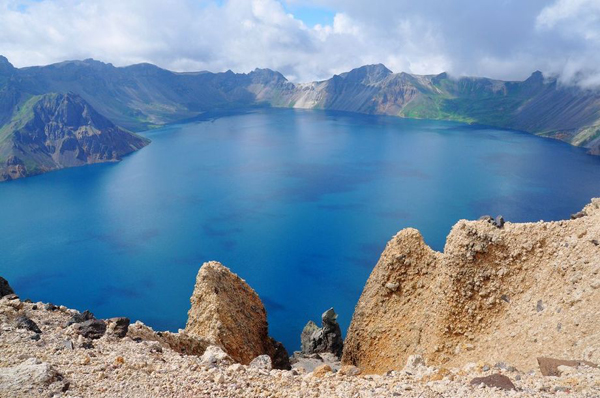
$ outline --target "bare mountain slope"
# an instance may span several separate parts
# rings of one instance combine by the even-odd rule
[[[0,130],[0,181],[25,177],[57,169],[101,162],[118,161],[124,156],[147,145],[148,140],[118,127],[97,112],[77,94],[46,94],[39,96],[35,96],[15,108],[12,118]]]

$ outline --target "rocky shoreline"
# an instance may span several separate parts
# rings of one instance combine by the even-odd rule
[[[452,230],[443,254],[427,248],[417,230],[403,230],[390,241],[366,285],[344,341],[333,308],[324,312],[320,327],[310,320],[301,335],[302,351],[289,356],[284,347],[268,335],[266,313],[260,298],[245,281],[218,262],[204,263],[198,274],[185,329],[176,332],[158,332],[138,321],[130,325],[129,318],[96,319],[93,314],[47,303],[19,299],[7,281],[0,278],[0,397],[163,397],[497,397],[600,396],[600,334],[598,304],[600,300],[600,199],[595,199],[570,221],[521,224],[491,222],[487,219],[459,222]]]

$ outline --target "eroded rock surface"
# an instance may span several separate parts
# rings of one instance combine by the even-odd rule
[[[243,364],[248,364],[255,358],[264,354],[271,356],[274,365],[285,368],[289,368],[289,360],[286,365],[281,363],[288,356],[283,347],[268,336],[268,325],[264,306],[256,292],[242,279],[218,262],[209,262],[204,264],[199,271],[191,301],[185,333],[194,336],[202,337],[221,347],[235,360]]]
[[[566,221],[515,224],[507,221],[501,229],[487,221],[459,221],[449,234],[443,253],[434,251],[426,245],[418,231],[411,229],[401,230],[388,244],[367,282],[356,308],[344,347],[343,363],[355,365],[366,372],[379,373],[401,368],[410,354],[417,353],[426,358],[428,363],[453,366],[482,360],[491,363],[506,362],[526,370],[537,369],[536,358],[542,356],[578,358],[600,364],[600,252],[600,247],[596,244],[600,239],[600,199],[594,199],[583,211],[584,216]]]

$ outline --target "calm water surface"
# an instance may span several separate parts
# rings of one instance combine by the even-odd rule
[[[266,303],[271,333],[291,350],[298,349],[300,331],[309,319],[319,320],[320,314],[332,305],[340,314],[341,327],[346,328],[365,281],[388,240],[403,227],[417,227],[432,247],[442,251],[446,235],[457,219],[501,214],[510,221],[557,220],[579,210],[594,196],[600,196],[600,159],[560,142],[509,131],[477,128],[452,122],[420,121],[316,111],[265,110],[198,123],[171,127],[145,133],[154,143],[121,162],[66,170],[0,185],[0,272],[23,298],[54,302],[82,310],[89,309],[99,317],[128,316],[160,329],[183,329],[197,270],[204,261],[219,260],[248,281]]]

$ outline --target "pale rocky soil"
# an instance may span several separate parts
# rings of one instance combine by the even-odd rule
[[[0,397],[13,397],[61,396],[70,397],[163,397],[167,396],[190,397],[414,397],[480,397],[579,396],[600,397],[600,370],[583,367],[566,369],[566,373],[559,377],[541,377],[537,372],[532,375],[513,370],[501,370],[485,364],[470,364],[461,369],[447,370],[433,367],[411,366],[388,375],[346,376],[340,371],[320,376],[297,369],[289,371],[257,369],[239,364],[222,363],[211,367],[204,356],[183,355],[155,341],[136,342],[129,335],[122,340],[108,333],[98,340],[79,339],[72,326],[63,328],[72,312],[64,307],[55,311],[45,310],[42,303],[24,303],[2,299],[0,307]],[[504,373],[512,379],[519,391],[507,391],[469,386],[471,378],[498,372]],[[12,320],[18,312],[26,314],[42,329],[39,342],[31,340],[34,332],[14,328]],[[142,328],[146,334],[150,329],[137,323],[132,325],[129,334],[133,335]],[[14,366],[22,366],[21,379],[15,379]],[[93,344],[93,348],[83,348],[85,342]],[[73,342],[73,348],[67,347],[66,341]],[[19,311],[14,308],[23,305]],[[33,381],[31,375],[37,375]]]

